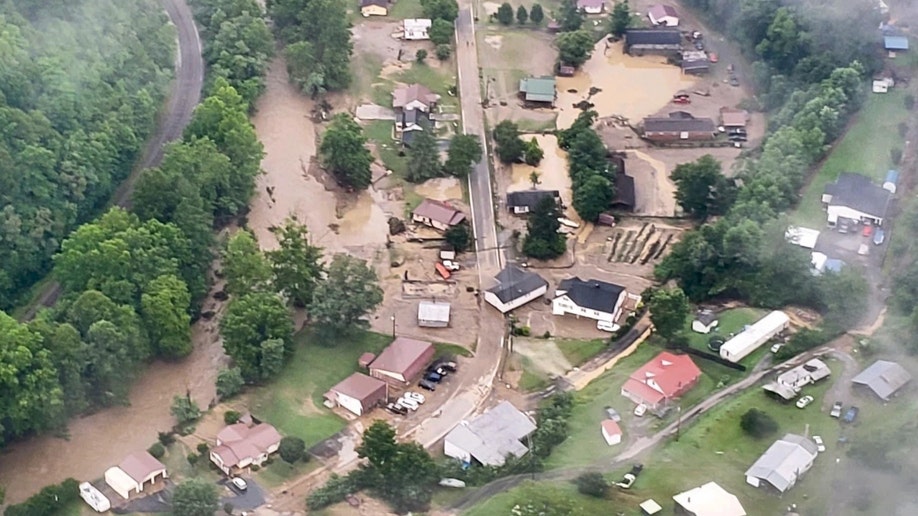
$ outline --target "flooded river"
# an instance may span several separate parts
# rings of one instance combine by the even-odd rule
[[[278,226],[290,215],[308,226],[314,243],[332,252],[384,243],[388,228],[386,215],[378,205],[377,192],[371,189],[343,201],[308,172],[317,151],[316,128],[311,118],[313,103],[301,94],[288,82],[285,64],[281,58],[272,63],[267,79],[267,90],[257,103],[257,113],[253,120],[257,133],[265,148],[265,156],[262,162],[264,173],[258,180],[247,223],[257,236],[262,248],[271,249],[277,245],[270,228]]]
[[[106,469],[119,463],[127,454],[146,449],[156,441],[158,432],[167,430],[173,426],[174,419],[169,412],[172,398],[190,391],[194,400],[204,409],[215,396],[215,375],[226,359],[218,335],[215,321],[202,321],[194,327],[195,347],[191,355],[181,362],[173,363],[156,362],[146,368],[131,390],[129,406],[111,408],[89,416],[71,420],[68,426],[69,436],[67,440],[50,436],[43,436],[7,446],[0,456],[0,484],[6,488],[6,503],[21,502],[45,486],[72,477],[82,481],[101,478]],[[217,307],[207,305],[207,311]]]
[[[558,129],[567,129],[581,111],[571,106],[586,98],[592,84],[602,90],[590,98],[599,116],[621,115],[636,123],[644,117],[654,114],[670,102],[674,93],[683,89],[690,89],[694,83],[694,78],[682,74],[680,68],[666,63],[665,58],[657,56],[633,57],[622,52],[622,42],[607,45],[606,39],[596,44],[591,57],[573,78],[557,77],[557,83],[559,115],[557,121]],[[573,94],[567,90],[577,90]]]

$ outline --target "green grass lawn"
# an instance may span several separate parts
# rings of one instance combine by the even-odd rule
[[[905,89],[897,88],[884,95],[871,94],[848,131],[832,150],[809,184],[803,189],[800,203],[791,216],[792,223],[819,229],[825,225],[825,215],[822,207],[821,196],[827,183],[833,182],[841,172],[852,172],[869,176],[877,183],[881,182],[890,168],[894,168],[890,155],[891,148],[904,148],[904,142],[898,133],[898,125],[906,120],[911,113],[904,108]]]
[[[527,482],[515,488],[492,497],[464,513],[467,516],[482,516],[511,515],[515,505],[520,505],[541,500],[565,500],[570,504],[571,512],[563,512],[577,516],[586,515],[597,515],[616,514],[609,510],[614,508],[609,501],[585,496],[578,493],[573,483],[559,482],[550,484]],[[557,511],[550,514],[563,514]]]
[[[536,367],[528,357],[520,356],[520,367],[522,367],[522,374],[518,386],[523,392],[532,392],[539,391],[549,386],[550,380],[546,374]]]
[[[424,14],[419,0],[398,0],[389,5],[388,17],[399,20],[407,18],[424,18]]]
[[[377,148],[384,165],[395,173],[399,178],[403,178],[407,168],[407,157],[399,155],[401,151],[400,143],[393,139],[394,126],[392,121],[378,120],[371,122],[365,126],[365,133],[368,139],[374,141],[378,144]]]
[[[702,334],[692,331],[691,326],[693,318],[688,317],[684,329],[684,335],[688,338],[690,346],[698,350],[710,352],[708,345],[710,338],[718,336],[728,340],[730,334],[735,334],[742,330],[745,326],[753,323],[762,317],[767,313],[763,310],[752,308],[735,308],[718,313],[718,326],[713,329],[709,334]]]
[[[444,359],[453,358],[458,356],[465,357],[470,357],[473,355],[469,350],[462,346],[454,344],[438,342],[434,343],[435,351],[435,359]]]
[[[257,479],[260,485],[269,488],[275,488],[281,485],[286,481],[292,478],[296,478],[306,474],[321,466],[320,462],[316,460],[311,460],[307,462],[299,462],[295,464],[290,464],[277,457],[275,457],[271,464],[264,466],[257,474]]]
[[[294,354],[276,380],[265,386],[257,389],[252,398],[252,411],[261,418],[277,427],[283,435],[299,436],[309,447],[341,430],[346,422],[322,406],[324,393],[331,387],[358,369],[357,359],[364,352],[378,353],[393,340],[391,336],[365,331],[358,331],[331,341],[319,341],[315,333],[308,329],[295,335],[296,346]]]
[[[569,339],[556,339],[554,343],[572,366],[579,366],[600,352],[607,347],[608,341],[604,339],[583,340]]]

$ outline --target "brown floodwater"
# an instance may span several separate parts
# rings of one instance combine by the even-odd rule
[[[558,190],[565,205],[569,207],[565,214],[566,217],[579,223],[581,220],[572,206],[572,189],[571,182],[568,172],[567,153],[559,148],[556,137],[552,135],[535,135],[525,134],[521,137],[527,141],[534,137],[544,152],[544,157],[538,167],[534,167],[524,164],[512,164],[511,183],[507,189],[508,192],[532,189],[533,185],[530,180],[531,172],[536,171],[539,175],[539,183],[536,188],[543,190]]]
[[[671,102],[673,94],[684,89],[690,89],[695,82],[692,77],[683,75],[679,67],[667,64],[664,57],[655,56],[633,57],[622,52],[622,43],[611,43],[601,40],[595,47],[591,57],[573,78],[557,77],[557,84],[559,113],[557,123],[559,129],[569,128],[580,111],[571,105],[587,98],[590,87],[594,86],[602,90],[589,99],[600,117],[618,115],[627,117],[634,125],[644,117],[654,114]],[[575,94],[567,90],[576,90]]]
[[[267,78],[267,89],[257,103],[257,113],[253,119],[258,136],[265,148],[265,156],[262,162],[264,173],[257,181],[256,194],[250,206],[248,225],[255,233],[262,248],[272,250],[277,244],[271,228],[280,226],[290,215],[308,226],[314,243],[325,248],[327,252],[338,252],[350,248],[384,243],[388,228],[386,215],[378,204],[377,194],[373,189],[340,201],[335,191],[330,190],[308,172],[316,152],[316,127],[311,117],[313,102],[302,95],[289,83],[284,62],[280,57],[272,63]]]
[[[424,197],[444,201],[463,198],[462,189],[458,179],[453,177],[437,178],[431,179],[414,187],[415,193]]]
[[[128,454],[146,449],[157,440],[157,432],[170,429],[175,423],[169,411],[172,397],[190,392],[194,400],[204,409],[215,398],[215,375],[226,361],[214,319],[207,321],[201,320],[193,327],[193,339],[196,344],[192,354],[182,361],[173,363],[155,362],[145,369],[131,389],[129,406],[113,407],[88,416],[71,420],[68,426],[69,436],[65,439],[49,436],[43,436],[8,445],[0,456],[0,484],[6,488],[6,504],[21,502],[45,486],[72,477],[82,481],[101,478],[106,469],[117,464]],[[214,301],[209,301],[204,310],[219,310]]]

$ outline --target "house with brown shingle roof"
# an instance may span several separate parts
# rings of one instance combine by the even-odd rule
[[[355,372],[351,375],[331,388],[324,396],[326,407],[333,408],[339,406],[344,408],[358,416],[362,415],[388,399],[388,384],[376,378],[371,377],[364,374]]]
[[[396,111],[401,110],[407,111],[418,110],[428,112],[435,108],[437,103],[441,99],[440,95],[436,94],[421,84],[414,83],[407,85],[397,87],[392,93],[392,106]]]
[[[417,208],[412,212],[412,221],[418,223],[426,225],[442,231],[446,231],[451,227],[463,222],[466,218],[465,214],[446,203],[441,201],[425,198]]]
[[[210,452],[210,460],[227,475],[232,475],[252,466],[260,466],[267,460],[269,455],[277,451],[282,438],[276,428],[266,423],[251,425],[236,423],[226,427],[217,434],[215,447]]]

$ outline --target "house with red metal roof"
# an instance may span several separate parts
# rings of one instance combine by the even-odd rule
[[[435,352],[434,346],[429,342],[399,336],[369,365],[370,376],[381,380],[408,383],[418,376],[433,359]]]
[[[678,398],[695,386],[702,373],[688,355],[677,355],[664,351],[645,364],[633,373],[622,387],[621,394],[638,404],[642,404],[652,411],[658,411],[668,405],[673,399]]]
[[[388,384],[380,380],[361,373],[356,372],[334,386],[324,394],[325,404],[328,408],[342,407],[356,415],[360,416],[386,401],[388,397]]]

